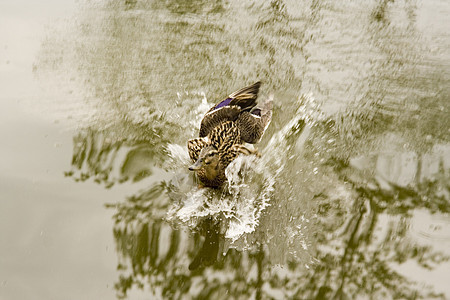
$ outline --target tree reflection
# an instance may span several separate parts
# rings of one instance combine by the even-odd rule
[[[400,187],[391,183],[390,190],[386,190],[376,185],[363,185],[353,182],[345,174],[349,167],[339,163],[338,172],[341,176],[341,180],[351,183],[355,192],[355,197],[352,201],[352,213],[345,217],[346,223],[341,227],[342,231],[334,238],[326,238],[334,232],[336,218],[342,211],[331,214],[333,223],[317,231],[324,234],[317,239],[329,247],[328,251],[319,252],[318,260],[322,262],[326,276],[316,273],[310,279],[312,283],[321,282],[313,287],[310,296],[317,291],[326,298],[352,298],[362,294],[370,297],[395,298],[419,298],[444,297],[430,291],[416,290],[413,283],[393,270],[392,266],[396,263],[400,264],[408,260],[414,260],[420,265],[427,268],[445,261],[449,258],[445,253],[434,252],[430,246],[421,246],[415,243],[408,235],[409,217],[413,210],[422,207],[426,207],[432,211],[444,213],[448,212],[448,205],[442,205],[446,200],[433,192],[424,197],[424,193],[432,191],[436,183],[432,181],[424,182],[419,189],[412,187]],[[327,213],[338,205],[331,206],[330,199],[324,199],[319,206],[319,216],[326,216],[324,221],[328,219]],[[379,233],[382,227],[386,231],[383,235]],[[329,245],[339,245],[334,249],[330,249]],[[319,222],[318,226],[327,224],[327,222]],[[423,199],[431,199],[430,203]]]
[[[445,170],[441,159],[440,167],[434,177],[404,186],[364,174],[364,170],[355,169],[346,159],[339,159],[331,155],[321,164],[321,172],[327,175],[337,187],[345,187],[351,194],[336,195],[336,188],[319,191],[309,199],[317,217],[313,219],[315,248],[312,254],[316,262],[307,268],[303,267],[304,260],[287,259],[282,267],[275,266],[270,258],[277,251],[266,238],[276,236],[275,232],[267,233],[269,219],[280,220],[288,218],[289,213],[278,207],[291,205],[286,200],[279,202],[275,201],[263,218],[248,252],[220,248],[223,240],[217,225],[218,220],[206,219],[197,229],[194,236],[169,226],[163,219],[176,186],[163,182],[142,193],[114,206],[117,211],[114,217],[116,221],[115,235],[121,258],[120,267],[122,274],[116,288],[123,298],[132,287],[150,288],[154,294],[170,298],[196,297],[203,298],[244,298],[253,297],[257,299],[281,298],[304,299],[350,299],[362,296],[378,298],[444,298],[432,290],[416,287],[414,282],[403,276],[395,270],[394,266],[412,260],[424,268],[430,269],[449,259],[448,255],[433,250],[431,246],[418,244],[408,234],[409,219],[414,210],[424,208],[433,213],[448,213],[449,173]],[[320,144],[322,148],[328,143],[321,144],[325,132],[336,133],[330,127],[333,122],[326,121],[314,128],[305,147],[307,160]],[[286,143],[294,146],[305,127],[294,123],[293,128],[285,138]],[[216,261],[218,249],[227,252],[222,258]],[[375,155],[374,161],[380,159]]]
[[[240,252],[230,248],[220,260],[216,262],[220,234],[211,219],[207,219],[193,236],[181,230],[173,228],[163,221],[166,209],[170,201],[166,194],[168,188],[166,184],[157,185],[137,196],[131,197],[125,202],[110,206],[116,208],[114,233],[120,258],[119,269],[122,274],[115,287],[123,298],[132,287],[145,287],[164,297],[180,299],[185,296],[207,298],[216,297],[220,299],[250,297],[258,299],[277,298],[310,299],[350,299],[358,296],[398,298],[439,298],[444,296],[422,288],[416,288],[414,283],[396,272],[392,266],[413,260],[425,268],[431,268],[448,259],[447,255],[432,250],[431,246],[420,246],[408,236],[409,216],[413,210],[421,206],[437,212],[448,212],[448,205],[443,205],[444,198],[436,195],[436,186],[448,182],[448,175],[441,174],[443,182],[433,181],[425,182],[417,189],[392,185],[390,191],[353,182],[344,174],[351,167],[335,163],[334,169],[340,174],[341,180],[352,184],[353,196],[350,200],[323,194],[311,199],[316,207],[317,217],[314,224],[316,248],[314,256],[317,262],[308,269],[303,268],[300,261],[291,261],[284,267],[273,266],[267,258],[270,254],[264,241],[258,241],[259,246],[248,252]],[[379,233],[383,227],[385,233]],[[424,199],[432,200],[425,203]],[[203,242],[201,236],[206,236]]]
[[[156,166],[160,166],[165,152],[164,148],[168,140],[165,134],[169,134],[175,127],[171,129],[168,123],[164,133],[159,134],[155,132],[149,134],[143,134],[139,137],[135,137],[131,135],[125,136],[115,134],[114,129],[99,131],[92,129],[87,129],[80,132],[73,139],[74,148],[72,160],[72,169],[64,174],[67,176],[72,176],[77,181],[84,181],[92,177],[95,182],[104,184],[108,189],[117,183],[121,183],[128,180],[138,181],[152,174],[152,169]],[[133,129],[139,131],[138,127]]]
[[[288,123],[296,118],[298,92],[311,88],[325,104],[332,106],[351,98],[341,112],[324,115],[316,105],[277,140],[278,150],[267,153],[285,165],[267,165],[278,173],[269,205],[262,213],[256,231],[245,235],[231,248],[223,233],[223,218],[212,215],[199,221],[192,231],[175,222],[165,221],[169,207],[186,192],[174,181],[158,181],[145,190],[107,207],[115,210],[113,231],[119,258],[119,278],[115,285],[119,297],[124,298],[135,288],[148,289],[154,295],[170,299],[199,298],[273,299],[438,298],[444,296],[423,288],[398,272],[395,267],[411,260],[428,270],[448,259],[448,255],[419,244],[409,235],[410,218],[418,208],[437,214],[449,214],[450,178],[443,159],[433,152],[437,144],[449,144],[448,93],[441,68],[420,60],[423,50],[415,48],[421,38],[414,30],[414,8],[409,0],[404,3],[405,9],[397,2],[382,0],[374,4],[369,23],[355,29],[354,15],[323,1],[302,2],[293,10],[286,1],[272,1],[267,5],[234,8],[219,1],[110,1],[91,11],[89,6],[75,31],[75,38],[50,39],[44,41],[35,72],[39,75],[54,72],[68,83],[76,81],[86,90],[86,105],[92,105],[96,112],[75,136],[71,170],[65,174],[80,182],[91,178],[107,187],[129,180],[136,181],[162,170],[170,170],[176,179],[185,179],[180,167],[167,165],[167,143],[183,144],[194,134],[204,93],[226,94],[233,84],[263,79],[268,89],[277,91],[274,119],[261,148]],[[401,183],[383,173],[379,165],[388,151],[398,154],[413,153],[415,180]],[[396,26],[390,19],[390,9],[406,10],[406,26]],[[424,157],[429,153],[440,162],[436,172],[425,173]],[[356,36],[359,52],[341,44],[349,32]],[[328,28],[334,15],[343,29]],[[343,47],[330,47],[329,33],[338,35],[330,40]],[[354,162],[359,157],[367,162],[356,168]],[[341,78],[346,70],[350,75],[336,82],[327,78]]]

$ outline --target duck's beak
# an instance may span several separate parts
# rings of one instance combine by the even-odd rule
[[[192,171],[196,171],[200,169],[202,167],[202,163],[201,159],[198,159],[194,164],[189,167],[189,170]]]

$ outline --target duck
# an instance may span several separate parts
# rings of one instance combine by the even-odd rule
[[[187,145],[189,156],[193,163],[189,168],[190,171],[196,172],[201,187],[209,187],[218,188],[226,181],[225,170],[230,163],[240,155],[253,155],[260,156],[258,150],[247,147],[245,144],[255,144],[259,142],[271,122],[272,114],[272,97],[268,98],[261,107],[257,107],[257,100],[261,82],[258,82],[240,89],[232,93],[227,97],[217,103],[208,110],[202,119],[199,130],[199,137],[188,140]]]

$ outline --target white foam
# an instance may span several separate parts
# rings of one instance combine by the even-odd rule
[[[231,244],[247,234],[254,232],[258,226],[262,212],[269,206],[275,189],[275,184],[288,162],[286,154],[292,146],[288,138],[299,130],[299,122],[304,121],[310,124],[321,118],[320,112],[311,95],[303,95],[300,99],[298,108],[292,119],[280,130],[272,136],[266,147],[261,150],[263,157],[259,158],[253,155],[247,156],[241,155],[230,164],[225,171],[227,181],[222,191],[204,188],[200,189],[194,188],[184,196],[182,200],[174,204],[169,211],[167,220],[177,220],[194,229],[202,218],[211,217],[221,220],[225,238],[229,240]],[[188,160],[186,150],[178,145],[167,145],[172,159],[182,161]],[[198,114],[208,106],[205,98],[197,110]],[[297,228],[295,235],[302,237],[301,228]],[[304,250],[308,248],[306,242],[301,244]]]

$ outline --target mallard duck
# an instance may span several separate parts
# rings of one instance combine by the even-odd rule
[[[252,154],[259,155],[257,151],[246,147],[243,143],[247,143],[254,144],[260,141],[271,120],[272,112],[272,99],[270,98],[265,102],[262,108],[256,108],[258,94],[261,83],[257,82],[231,94],[224,100],[215,105],[206,113],[201,122],[199,134],[199,138],[189,140],[187,145],[190,158],[194,163],[188,170],[196,171],[200,181],[204,186],[215,187],[221,186],[226,179],[225,174],[225,169],[239,154],[250,155]]]

